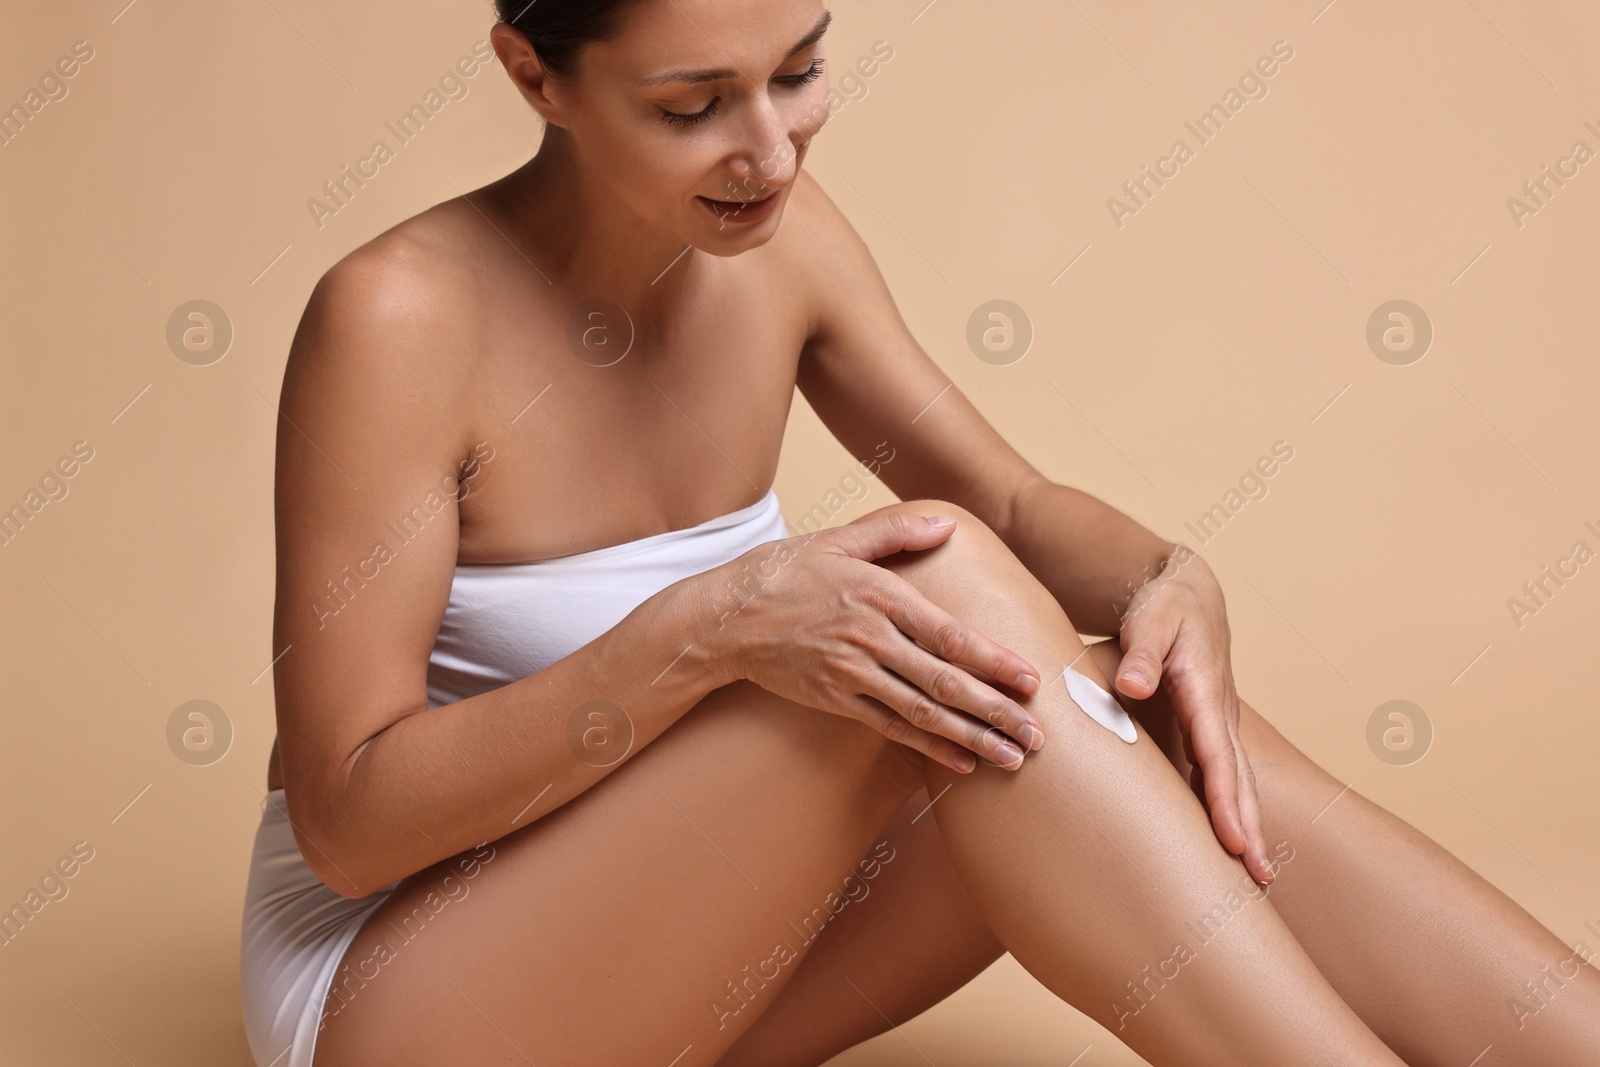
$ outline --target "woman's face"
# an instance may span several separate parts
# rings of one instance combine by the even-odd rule
[[[639,0],[625,12],[623,32],[613,40],[588,44],[582,50],[575,85],[546,87],[559,112],[554,119],[567,129],[586,180],[602,183],[615,201],[652,227],[713,254],[733,255],[765,242],[774,233],[808,143],[829,117],[822,37],[830,17],[821,0]]]

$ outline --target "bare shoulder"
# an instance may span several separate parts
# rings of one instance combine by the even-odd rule
[[[808,339],[826,332],[837,316],[862,306],[863,302],[888,299],[888,289],[866,243],[821,184],[804,169],[799,170],[784,218],[782,256],[788,272],[799,289],[808,308]]]
[[[807,242],[830,238],[838,239],[848,235],[857,239],[853,228],[831,197],[811,173],[803,168],[797,172],[794,189],[784,221],[794,224],[790,237]]]
[[[389,229],[346,255],[323,274],[311,293],[291,346],[284,379],[284,406],[338,403],[348,415],[381,414],[373,408],[404,398],[430,398],[426,406],[441,414],[463,410],[481,353],[482,293],[470,264],[470,251],[439,206]]]
[[[344,256],[324,273],[313,290],[301,326],[334,331],[346,341],[361,341],[368,333],[392,341],[396,333],[417,339],[381,354],[362,344],[317,353],[323,359],[373,357],[387,360],[392,370],[405,370],[400,364],[415,350],[455,336],[439,355],[471,350],[470,330],[479,319],[481,293],[467,261],[469,252],[458,233],[436,207],[389,229]]]

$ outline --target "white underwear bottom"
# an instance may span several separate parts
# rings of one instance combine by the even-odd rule
[[[299,851],[287,815],[283,789],[269,791],[253,846],[241,928],[241,994],[245,1034],[257,1067],[310,1067],[326,996],[345,951],[369,914],[390,894],[395,884],[360,899],[349,899],[333,891],[312,872]]]

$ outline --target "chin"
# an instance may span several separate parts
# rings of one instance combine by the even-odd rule
[[[718,256],[731,257],[765,244],[774,236],[782,218],[782,204],[773,215],[757,223],[740,225],[726,225],[719,230],[714,219],[709,225],[701,227],[698,238],[690,241],[699,250]]]
[[[694,246],[717,256],[733,256],[771,241],[784,217],[787,195],[779,191],[778,200],[765,217],[747,222],[734,222],[722,221],[696,204],[696,210],[707,218],[697,219],[694,228],[706,236],[703,243],[694,241]]]

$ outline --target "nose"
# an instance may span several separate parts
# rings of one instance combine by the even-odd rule
[[[762,199],[771,192],[784,187],[793,180],[797,153],[792,141],[790,123],[767,94],[757,94],[747,111],[748,119],[740,131],[740,146],[729,161],[729,168],[734,176],[733,183],[741,199]]]

